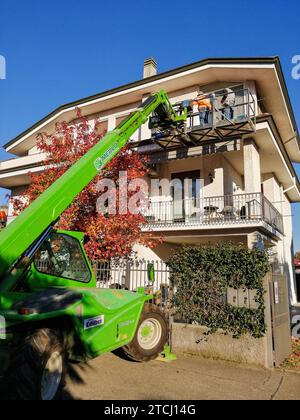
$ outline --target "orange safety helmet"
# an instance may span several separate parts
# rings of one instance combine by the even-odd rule
[[[7,220],[7,215],[5,211],[1,210],[0,211],[0,222],[6,222]]]

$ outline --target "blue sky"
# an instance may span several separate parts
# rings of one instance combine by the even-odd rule
[[[101,1],[97,0],[59,0],[43,1],[33,0],[21,1],[12,0],[1,3],[0,26],[0,55],[5,56],[7,63],[7,80],[0,80],[0,145],[2,145],[61,104],[112,88],[141,78],[143,59],[152,55],[158,60],[160,72],[208,57],[280,56],[297,121],[300,128],[300,80],[292,80],[292,56],[300,55],[300,0],[250,0],[219,0],[203,2],[192,0],[185,2],[174,0]],[[295,248],[300,250],[300,204],[293,205]],[[10,158],[1,147],[0,159]],[[4,199],[5,191],[1,190],[0,201]],[[300,165],[296,165],[297,172],[300,177]]]

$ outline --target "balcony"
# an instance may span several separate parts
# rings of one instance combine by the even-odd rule
[[[239,227],[247,225],[261,225],[275,234],[283,233],[283,219],[280,213],[262,193],[255,193],[251,194],[231,195],[195,199],[171,200],[159,202],[151,202],[148,207],[143,213],[147,221],[145,228],[158,231],[167,229],[168,230],[176,229],[193,228],[223,227]]]
[[[234,90],[234,105],[224,107],[222,100],[224,97],[224,91],[211,93],[206,95],[210,100],[212,107],[211,111],[208,111],[204,122],[200,120],[200,112],[193,112],[193,107],[192,103],[182,103],[174,105],[174,109],[178,115],[183,112],[183,107],[188,105],[189,110],[187,124],[183,127],[176,127],[176,129],[166,129],[156,128],[152,130],[152,141],[164,149],[171,150],[182,148],[197,147],[205,142],[207,143],[219,141],[225,141],[242,137],[243,135],[255,132],[256,128],[256,107],[254,98],[249,89]]]

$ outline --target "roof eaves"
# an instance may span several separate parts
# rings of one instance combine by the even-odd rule
[[[53,117],[57,114],[69,108],[75,107],[107,96],[149,83],[168,77],[175,75],[182,72],[191,70],[195,68],[207,65],[222,64],[241,64],[245,63],[250,64],[274,64],[278,63],[279,69],[284,85],[285,91],[287,92],[286,86],[281,67],[280,62],[278,57],[254,57],[250,58],[210,58],[202,60],[164,72],[146,79],[143,79],[108,90],[98,94],[94,95],[62,105],[50,113],[19,135],[2,146],[6,149],[8,148],[42,124],[43,124],[49,119]],[[293,122],[295,120],[290,101],[288,96],[288,101],[292,112]]]
[[[300,138],[297,124],[291,101],[286,82],[281,63],[279,57],[274,57],[274,59],[276,68],[282,88],[288,109],[293,124],[294,130],[299,147],[300,149]]]
[[[285,146],[282,140],[275,122],[273,116],[269,114],[265,114],[257,117],[257,122],[268,122],[271,129],[276,139],[280,149],[291,172],[291,173],[295,179],[296,185],[298,189],[298,190],[300,194],[300,183],[298,177],[298,176],[285,148]]]

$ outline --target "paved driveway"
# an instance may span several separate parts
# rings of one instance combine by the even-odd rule
[[[231,363],[207,360],[194,357],[179,357],[177,361],[169,363],[156,361],[145,364],[134,363],[122,359],[112,354],[107,354],[93,361],[89,365],[75,366],[72,373],[73,379],[68,380],[66,399],[106,399],[110,400],[117,399],[140,399],[147,400],[156,399],[160,400],[167,399],[173,400],[188,399],[261,399],[265,400],[288,399],[295,399],[300,400],[300,373],[284,373],[278,370],[270,371],[262,369],[251,368]]]

